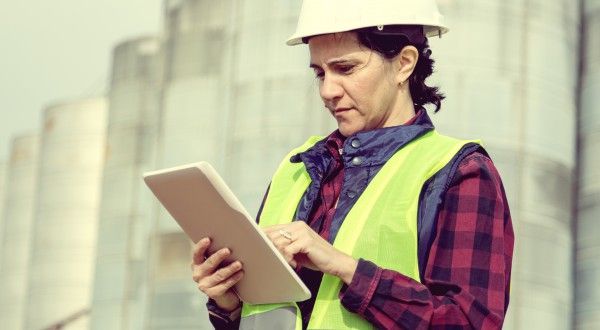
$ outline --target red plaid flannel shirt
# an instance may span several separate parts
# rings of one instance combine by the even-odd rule
[[[489,329],[501,328],[508,303],[510,278],[514,237],[508,205],[500,177],[491,160],[480,152],[474,152],[462,160],[447,192],[445,202],[439,214],[437,224],[437,235],[432,244],[422,284],[398,272],[380,268],[368,261],[361,260],[351,284],[343,288],[340,294],[341,302],[347,309],[360,315],[379,328],[390,329],[466,328]],[[342,135],[334,133],[328,138],[327,146],[336,161],[325,178],[315,210],[308,222],[321,220],[320,235],[327,240],[344,176],[344,170],[338,151],[344,143]]]
[[[491,160],[484,154],[476,151],[462,159],[445,195],[445,201],[438,215],[437,233],[431,247],[421,283],[393,270],[383,269],[368,261],[361,259],[351,284],[343,287],[340,293],[341,303],[350,311],[359,314],[378,328],[387,329],[494,329],[501,328],[508,304],[514,237],[508,204],[500,177]],[[344,137],[335,132],[327,139],[327,147],[335,159],[326,175],[308,223],[327,239],[335,212],[335,204],[339,196],[344,176],[344,169],[339,159],[338,151],[343,144]],[[239,327],[239,319],[232,322],[211,315],[211,321],[217,329],[230,329]],[[300,305],[305,326],[311,314],[314,299]],[[215,309],[214,304],[209,303],[209,309]],[[410,125],[414,119],[404,125]]]

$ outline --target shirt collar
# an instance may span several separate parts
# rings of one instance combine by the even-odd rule
[[[341,153],[345,168],[354,167],[380,165],[384,163],[398,150],[410,142],[424,134],[434,129],[433,123],[425,110],[421,109],[417,113],[407,124],[360,132],[346,138],[341,135],[338,130],[332,132],[329,136],[318,142],[314,146],[303,152],[292,156],[290,162],[304,162],[308,170],[314,169],[321,173],[325,170],[328,163],[324,158],[330,159],[332,157],[323,157],[324,153],[335,156],[334,152]]]

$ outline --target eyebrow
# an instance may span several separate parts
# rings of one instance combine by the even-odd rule
[[[351,59],[341,58],[339,59],[334,59],[327,62],[327,65],[330,66],[341,64],[345,64],[352,61]],[[314,63],[310,63],[309,67],[313,69],[322,69],[320,66]]]

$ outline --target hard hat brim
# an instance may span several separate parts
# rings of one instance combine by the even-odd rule
[[[313,37],[319,35],[324,35],[334,33],[348,32],[354,30],[332,30],[330,31],[321,31],[318,33],[306,33],[300,34],[296,33],[287,39],[286,44],[289,46],[293,46],[297,45],[304,44],[303,39]],[[444,34],[449,32],[449,28],[444,26],[436,25],[423,25],[425,35],[427,38],[436,37],[440,37]]]

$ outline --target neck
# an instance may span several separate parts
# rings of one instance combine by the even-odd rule
[[[394,110],[386,122],[383,127],[388,127],[397,126],[401,125],[405,123],[415,116],[416,112],[414,106],[414,104],[409,92],[405,93],[401,93],[398,98],[399,103],[398,101],[395,105]]]

